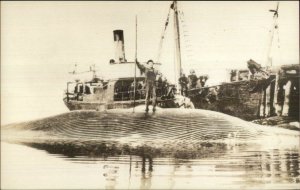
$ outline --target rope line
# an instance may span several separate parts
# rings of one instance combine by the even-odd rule
[[[159,63],[162,50],[163,41],[165,37],[165,33],[169,23],[170,12],[172,8],[170,6],[168,13],[164,28],[162,32],[160,41],[158,50],[157,63]]]

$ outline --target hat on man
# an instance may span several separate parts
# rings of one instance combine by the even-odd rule
[[[154,63],[152,59],[151,59],[147,61],[147,64],[151,63],[150,62]]]

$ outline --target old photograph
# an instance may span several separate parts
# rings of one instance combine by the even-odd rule
[[[299,1],[1,1],[1,189],[300,189],[300,155],[299,82],[300,75],[299,50]]]

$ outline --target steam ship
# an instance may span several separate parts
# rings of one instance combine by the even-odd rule
[[[174,19],[174,31],[176,50],[176,54],[175,65],[177,69],[176,74],[176,84],[171,84],[165,83],[158,86],[157,98],[158,106],[165,108],[177,108],[183,105],[186,107],[194,107],[197,109],[206,109],[225,113],[248,121],[275,116],[290,117],[294,120],[299,121],[299,64],[291,65],[283,65],[278,68],[273,68],[271,60],[266,67],[261,67],[261,65],[250,59],[248,62],[248,69],[240,70],[232,70],[230,81],[219,85],[213,86],[200,85],[188,90],[185,97],[180,96],[181,87],[178,80],[182,73],[180,43],[180,30],[178,18],[178,9],[177,2],[173,1],[169,9],[173,11]],[[71,110],[102,110],[118,108],[129,108],[145,103],[145,91],[143,87],[143,82],[146,78],[141,73],[135,71],[135,62],[129,62],[125,59],[124,42],[124,35],[122,30],[115,30],[113,33],[114,37],[115,51],[115,59],[111,59],[108,66],[115,72],[121,73],[122,77],[112,78],[106,81],[96,76],[95,70],[91,70],[94,74],[91,80],[86,82],[79,81],[67,82],[67,88],[66,95],[63,100],[67,107]],[[269,10],[274,13],[273,17],[274,21],[271,40],[273,40],[273,33],[278,27],[277,21],[279,4],[278,2],[276,10]],[[164,32],[168,26],[170,10],[164,28]],[[165,36],[162,36],[160,47]],[[272,57],[268,57],[270,61]]]

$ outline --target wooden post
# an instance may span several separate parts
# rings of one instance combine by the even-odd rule
[[[251,73],[252,72],[248,71],[248,77],[247,75],[249,81],[251,78]]]
[[[286,83],[285,88],[285,94],[283,107],[282,112],[282,116],[288,116],[289,112],[290,95],[291,87],[291,82],[290,80]]]
[[[239,81],[239,77],[240,73],[238,69],[236,73],[236,81]]]
[[[262,117],[262,119],[265,115],[265,90],[262,90],[261,95],[260,110],[260,117]]]
[[[270,106],[271,102],[270,104],[271,98],[271,92],[270,94],[271,90],[271,83],[267,88],[265,92],[266,92],[265,101],[265,115],[266,117],[270,116],[270,110],[271,104]]]
[[[274,97],[273,106],[275,110],[274,109],[275,114],[279,116],[280,114],[280,110],[281,110],[279,105],[278,103],[278,99],[279,83],[279,72],[277,72],[275,82]]]
[[[274,101],[275,87],[275,81],[272,81],[270,85],[270,116],[274,116],[275,110],[274,105]]]

